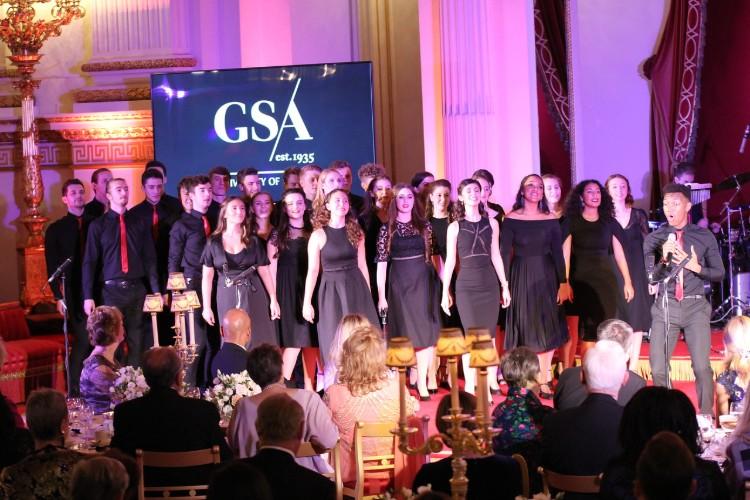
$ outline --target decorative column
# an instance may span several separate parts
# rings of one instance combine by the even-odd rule
[[[46,280],[43,239],[42,231],[48,219],[41,213],[39,207],[43,199],[43,188],[39,166],[40,158],[37,148],[37,131],[34,115],[34,90],[39,87],[40,82],[32,78],[36,66],[41,58],[40,50],[48,38],[61,35],[62,27],[83,16],[85,12],[79,5],[79,0],[57,0],[52,10],[52,18],[48,20],[36,18],[35,3],[47,3],[47,0],[5,0],[3,4],[8,4],[4,18],[0,20],[0,38],[6,43],[12,55],[8,57],[17,68],[20,76],[14,85],[21,93],[22,128],[21,133],[23,158],[24,200],[27,207],[21,219],[28,232],[27,240],[23,248],[24,274],[22,297],[24,304],[29,307],[52,296],[43,291]]]
[[[439,7],[441,51],[445,173],[447,178],[455,185],[478,168],[487,168],[495,175],[496,185],[493,197],[504,205],[510,205],[515,189],[506,187],[508,183],[515,186],[523,175],[539,171],[538,129],[532,0],[512,2],[498,2],[491,0],[470,0],[463,2],[440,0]]]

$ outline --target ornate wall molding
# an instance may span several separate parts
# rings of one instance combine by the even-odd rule
[[[151,111],[126,111],[124,112],[108,112],[103,115],[102,113],[80,114],[55,116],[40,118],[36,121],[41,121],[49,123],[89,122],[90,121],[100,122],[107,121],[119,121],[126,120],[130,121],[143,120],[151,121],[152,116]]]
[[[145,138],[149,139],[153,137],[153,127],[126,127],[124,128],[101,128],[79,129],[49,130],[39,130],[38,135],[41,142],[69,142],[106,140],[121,139],[140,139]],[[21,132],[0,132],[0,143],[19,143],[21,138]]]
[[[40,164],[44,168],[75,167],[92,165],[115,164],[140,163],[153,159],[153,141],[146,139],[138,140],[119,140],[74,142],[70,143],[60,142],[55,143],[43,142],[39,144]],[[0,144],[0,169],[10,169],[19,168],[23,161],[20,147],[11,143]]]
[[[166,58],[138,60],[131,60],[91,63],[83,64],[81,67],[82,71],[89,72],[95,72],[118,71],[148,69],[171,68],[191,68],[197,66],[197,59],[190,57],[184,57],[182,58]]]
[[[79,90],[74,93],[74,101],[78,103],[103,102],[143,100],[150,100],[150,88],[146,87],[136,87],[134,88],[104,89]]]
[[[21,106],[21,95],[0,95],[0,108],[4,108],[19,107]]]

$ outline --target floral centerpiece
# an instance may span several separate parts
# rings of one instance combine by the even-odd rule
[[[217,406],[222,420],[227,421],[231,416],[238,401],[243,397],[257,394],[262,390],[250,377],[247,371],[246,370],[235,374],[223,374],[218,371],[212,388],[206,390],[204,394],[205,399],[212,402]]]
[[[115,380],[110,390],[112,397],[111,407],[113,408],[118,404],[124,401],[131,400],[143,396],[149,389],[142,372],[141,368],[135,368],[131,366],[126,366],[119,369]]]

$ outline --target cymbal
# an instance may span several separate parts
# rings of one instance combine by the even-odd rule
[[[745,172],[732,175],[723,180],[715,185],[712,190],[713,192],[725,190],[730,189],[735,189],[739,186],[741,186],[746,183],[750,182],[750,172]]]

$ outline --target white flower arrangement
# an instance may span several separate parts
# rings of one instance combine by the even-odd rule
[[[235,374],[223,374],[218,371],[212,388],[206,390],[204,394],[204,399],[213,402],[219,410],[220,416],[224,419],[230,418],[236,405],[242,397],[251,396],[260,393],[261,389],[250,377],[247,371],[246,370]]]
[[[119,403],[137,398],[142,396],[148,392],[149,388],[146,382],[141,369],[130,366],[121,367],[117,372],[117,376],[110,390],[112,397],[111,407],[113,408]]]

